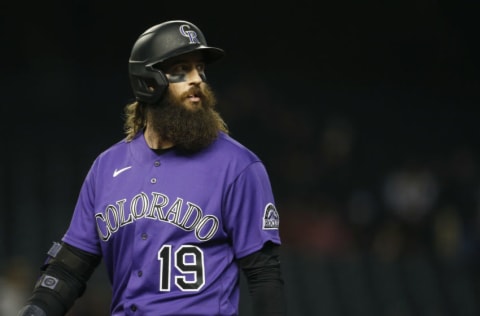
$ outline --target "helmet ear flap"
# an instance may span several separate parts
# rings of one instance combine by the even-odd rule
[[[132,63],[129,65],[130,81],[138,101],[148,103],[150,104],[158,102],[164,94],[169,84],[169,82],[165,74],[157,68],[147,67],[140,63]]]

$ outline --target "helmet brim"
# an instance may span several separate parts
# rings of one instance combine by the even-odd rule
[[[219,48],[201,45],[195,46],[190,46],[182,47],[169,53],[169,54],[165,56],[164,55],[162,59],[154,61],[154,62],[150,64],[160,64],[166,62],[171,59],[177,57],[190,53],[195,52],[202,52],[203,59],[206,64],[210,64],[220,60],[225,56],[225,51]]]

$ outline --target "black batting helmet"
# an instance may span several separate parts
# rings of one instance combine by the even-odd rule
[[[162,63],[173,57],[195,51],[200,51],[203,55],[205,63],[211,63],[223,57],[225,53],[222,49],[214,47],[209,47],[203,34],[199,28],[190,22],[181,20],[173,20],[156,25],[143,32],[136,41],[132,49],[129,61],[129,73],[131,85],[136,98],[139,101],[147,103],[154,103],[160,100],[164,93],[168,85],[168,81],[164,73],[157,67],[152,66]]]

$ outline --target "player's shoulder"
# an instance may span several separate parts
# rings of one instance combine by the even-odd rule
[[[259,161],[258,156],[250,149],[239,141],[234,138],[230,135],[223,132],[221,132],[218,138],[213,147],[224,157],[238,158],[253,161]]]
[[[134,140],[128,140],[124,138],[112,144],[101,152],[96,158],[94,164],[97,166],[115,164],[120,164],[127,161],[131,155],[130,153],[131,151],[130,147],[131,143],[136,142],[137,138],[132,139]]]
[[[126,138],[119,140],[111,145],[105,149],[99,154],[99,158],[111,155],[119,154],[117,153],[128,150],[127,147],[129,140],[128,142]]]

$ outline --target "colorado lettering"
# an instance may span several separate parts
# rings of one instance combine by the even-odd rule
[[[203,210],[196,204],[177,198],[173,203],[169,203],[169,198],[164,194],[156,192],[152,192],[150,196],[142,192],[133,197],[129,204],[126,198],[119,200],[112,204],[107,205],[104,211],[96,214],[95,215],[98,233],[102,241],[108,241],[113,234],[117,232],[120,228],[130,224],[140,219],[157,220],[174,225],[183,230],[193,232],[198,240],[203,241],[211,239],[215,234],[219,227],[219,222],[218,218],[212,215],[204,215]]]

